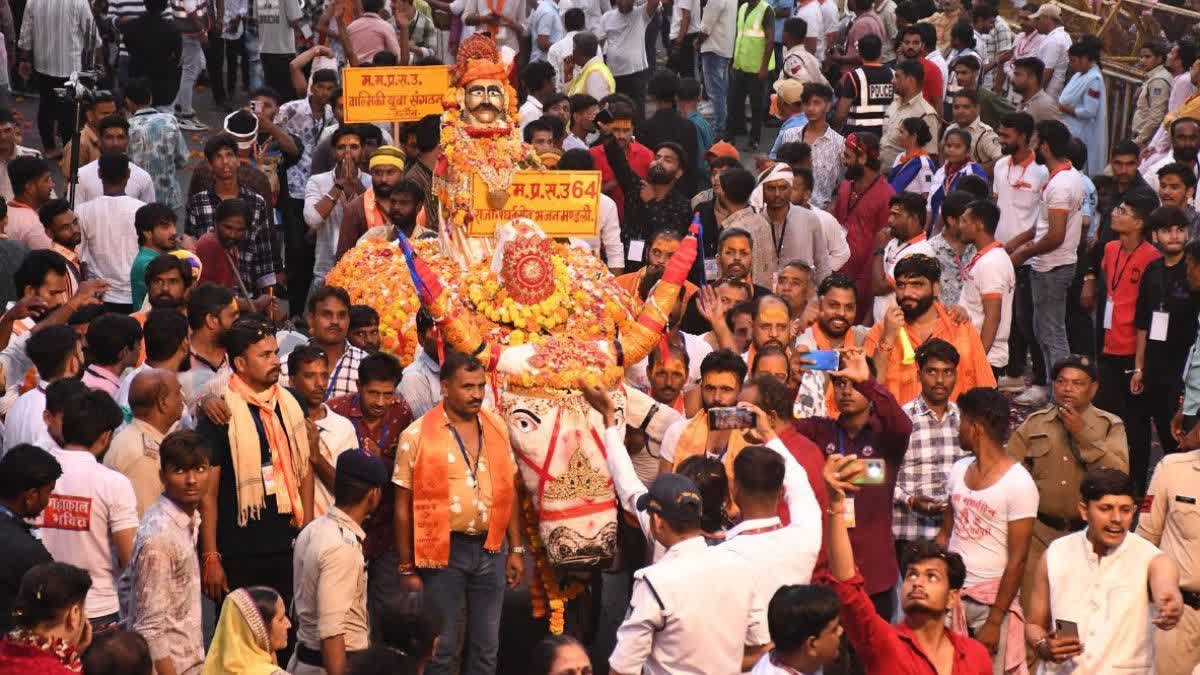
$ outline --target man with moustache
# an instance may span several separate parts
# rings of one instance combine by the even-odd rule
[[[756,282],[751,276],[752,265],[755,243],[750,233],[743,229],[734,227],[723,230],[718,239],[718,254],[716,260],[718,277],[720,281],[731,280],[741,282],[751,289],[750,299],[770,294],[770,290]],[[711,330],[718,333],[721,329],[708,316],[712,309],[702,308],[699,294],[693,296],[684,313],[680,325],[683,330],[697,335],[701,335]],[[730,345],[722,343],[726,348]]]
[[[1173,162],[1179,162],[1184,164],[1200,174],[1200,162],[1197,157],[1200,152],[1200,120],[1190,117],[1180,117],[1172,122],[1169,127],[1170,133],[1171,153],[1151,165],[1141,175],[1156,193],[1159,186],[1158,170]],[[1193,195],[1190,203],[1195,208],[1200,209],[1200,199]]]
[[[343,209],[335,261],[356,244],[360,237],[372,228],[387,225],[390,215],[390,203],[394,189],[404,177],[405,157],[403,150],[392,146],[383,146],[371,154],[368,165],[371,178],[371,187],[348,202]]]
[[[661,274],[670,258],[683,240],[683,233],[673,229],[661,229],[654,232],[644,247],[644,265],[640,270],[621,274],[613,280],[631,295],[637,294],[638,287],[644,275],[652,270],[657,270]],[[684,281],[684,303],[686,304],[699,288],[689,281]]]
[[[844,224],[850,249],[850,258],[840,270],[856,281],[857,289],[857,321],[863,320],[873,305],[872,276],[873,252],[877,246],[877,233],[887,225],[890,200],[895,193],[888,181],[880,175],[880,137],[868,132],[848,134],[843,151],[843,163],[846,167],[845,176],[835,199],[832,212],[837,221]]]
[[[690,384],[690,361],[687,351],[677,344],[669,344],[662,348],[652,349],[648,356],[646,369],[649,382],[649,394],[657,403],[668,406],[681,413],[684,413],[685,406],[682,394],[685,387]]]
[[[726,430],[712,430],[708,429],[707,410],[711,408],[736,406],[748,369],[746,363],[739,355],[729,349],[720,349],[708,354],[700,365],[701,375],[700,390],[701,408],[695,416],[680,420],[667,429],[662,438],[660,459],[662,472],[675,471],[686,458],[698,455],[719,459],[726,468],[726,475],[732,480],[734,459],[747,444],[741,433],[736,433]]]
[[[888,224],[891,237],[884,249],[876,251],[872,265],[872,285],[875,295],[873,311],[875,324],[882,322],[889,307],[894,305],[896,297],[895,291],[894,270],[898,261],[902,258],[917,254],[935,257],[934,250],[926,238],[926,199],[917,193],[904,192],[893,196],[889,202]]]
[[[335,167],[329,171],[312,175],[306,182],[303,215],[309,236],[316,238],[313,277],[314,283],[321,284],[333,266],[342,218],[343,211],[348,203],[371,186],[371,176],[359,169],[363,147],[362,132],[358,125],[343,125],[334,132],[331,143],[336,159]]]
[[[474,675],[494,672],[499,645],[500,618],[506,584],[513,589],[523,580],[525,569],[517,473],[506,422],[481,406],[487,384],[485,369],[475,357],[448,349],[441,367],[444,400],[411,425],[401,434],[392,480],[395,485],[395,535],[402,589],[411,592],[422,592],[443,617],[442,635],[426,673],[444,675],[462,646],[460,636],[464,627],[471,634],[462,657],[462,672]]]
[[[268,585],[278,590],[287,607],[291,604],[293,586],[292,542],[312,517],[314,500],[314,475],[309,461],[318,440],[296,399],[279,384],[280,365],[275,335],[268,325],[256,320],[244,319],[234,324],[222,339],[233,371],[221,395],[230,411],[227,424],[217,424],[204,416],[196,429],[212,451],[211,484],[201,501],[199,544],[203,592],[216,602],[232,590],[243,586]]]
[[[625,199],[623,214],[622,240],[631,251],[643,245],[651,233],[665,228],[685,233],[691,220],[690,195],[684,194],[680,184],[691,159],[678,144],[667,140],[654,148],[655,157],[648,169],[644,180],[633,171],[624,150],[610,131],[604,130],[600,142]],[[627,260],[626,269],[640,268],[640,260]]]
[[[359,365],[368,357],[367,353],[349,343],[347,336],[349,328],[350,298],[344,289],[334,286],[321,286],[308,297],[306,316],[312,337],[308,344],[317,346],[324,350],[331,369],[331,376],[325,391],[325,399],[356,393]],[[285,366],[282,378],[289,375]]]
[[[894,269],[897,305],[888,308],[883,321],[872,327],[867,340],[877,345],[873,360],[879,372],[878,377],[898,400],[910,401],[920,393],[917,364],[911,358],[911,352],[931,338],[937,337],[953,345],[959,354],[958,381],[950,398],[956,398],[959,393],[978,386],[995,387],[995,379],[978,333],[969,322],[959,322],[936,299],[940,284],[941,268],[937,260],[922,253],[902,258]]]
[[[1030,591],[1042,556],[1048,546],[1057,539],[1084,527],[1078,509],[1081,482],[1090,469],[1101,466],[1127,473],[1129,464],[1126,430],[1120,417],[1091,405],[1098,388],[1096,365],[1086,356],[1072,355],[1056,364],[1052,372],[1054,404],[1033,413],[1013,432],[1006,446],[1007,453],[1023,464],[1032,476],[1039,492],[1039,503],[1023,585],[1027,591],[1021,600],[1027,613],[1032,609]]]
[[[150,308],[157,309],[183,310],[188,290],[193,284],[193,268],[188,262],[172,254],[162,254],[151,261],[145,268],[144,277]],[[147,314],[142,310],[132,315],[144,323]]]
[[[802,362],[804,352],[817,350],[861,348],[870,353],[874,348],[865,344],[869,331],[867,327],[854,324],[857,311],[855,282],[842,272],[835,272],[821,282],[818,288],[817,320],[795,339],[794,352]],[[828,372],[803,369],[793,411],[798,418],[813,417],[834,417],[837,413],[836,400]]]

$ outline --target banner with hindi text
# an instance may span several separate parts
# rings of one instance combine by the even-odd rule
[[[415,121],[431,114],[441,114],[443,110],[442,102],[450,83],[449,66],[395,66],[391,67],[348,67],[343,69],[342,79],[344,94],[344,123],[389,122]]]
[[[488,186],[478,174],[473,176],[472,195],[472,211],[474,218],[468,226],[468,236],[492,236],[498,225],[514,218],[527,218],[536,222],[548,237],[597,237],[599,228],[599,196],[601,192],[601,175],[599,171],[520,171],[514,174],[513,181],[506,193],[508,198],[501,209],[494,208],[489,198]]]

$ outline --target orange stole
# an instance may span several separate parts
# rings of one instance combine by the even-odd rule
[[[682,462],[693,456],[706,454],[708,433],[707,411],[702,410],[691,419],[680,437],[675,450],[674,457],[673,470],[677,471]],[[722,460],[728,478],[731,482],[734,474],[733,465],[736,457],[747,444],[742,433],[734,429],[730,434],[728,446]]]
[[[421,418],[420,434],[413,477],[414,561],[417,567],[438,568],[447,567],[450,553],[449,500],[448,464],[445,449],[452,449],[458,444],[450,430],[443,403],[439,403]],[[481,409],[480,415],[483,432],[483,446],[492,480],[492,503],[485,548],[493,552],[498,552],[506,532],[515,498],[513,480],[516,469],[511,459],[511,449],[507,428],[493,413]],[[423,452],[427,448],[432,452]]]

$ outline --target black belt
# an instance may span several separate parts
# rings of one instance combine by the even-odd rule
[[[324,662],[320,651],[311,649],[302,643],[297,642],[295,654],[298,662],[307,665],[318,668],[324,668]],[[349,659],[355,654],[359,653],[359,651],[346,651],[346,658]]]
[[[1063,531],[1075,531],[1084,529],[1086,522],[1080,518],[1063,518],[1041,512],[1037,512],[1037,519],[1052,529]]]
[[[1194,591],[1190,591],[1181,589],[1181,593],[1184,604],[1196,610],[1200,610],[1200,592]]]

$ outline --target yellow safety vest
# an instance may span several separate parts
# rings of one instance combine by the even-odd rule
[[[601,73],[605,80],[611,92],[615,92],[615,80],[608,66],[601,60],[594,60],[583,67],[570,84],[568,90],[568,95],[575,95],[581,93],[586,93],[586,84],[588,76],[593,72],[597,72]]]

